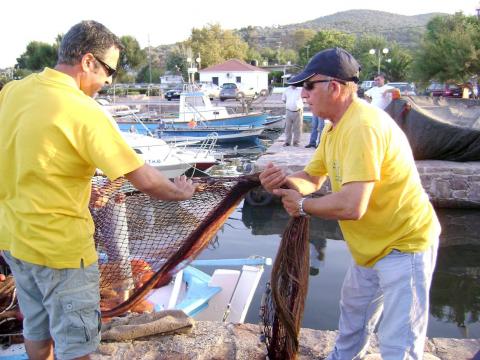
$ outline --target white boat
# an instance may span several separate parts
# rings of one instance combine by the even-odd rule
[[[108,100],[102,98],[98,98],[96,99],[95,99],[107,112],[115,118],[116,117],[120,117],[129,115],[140,112],[139,111],[139,109],[135,108],[131,108],[130,106],[123,104],[113,104],[108,101]]]
[[[200,321],[214,321],[238,323],[243,323],[264,270],[264,265],[272,265],[272,259],[260,257],[243,259],[194,260],[191,265],[178,272],[170,284],[161,288],[152,290],[147,298],[149,302],[153,303],[155,311],[170,309],[178,309]],[[198,269],[199,266],[212,266],[216,268],[211,276]],[[230,268],[232,267],[241,267],[240,270]],[[230,267],[229,270],[222,267]]]
[[[180,97],[178,118],[163,119],[163,123],[170,127],[190,129],[199,126],[211,127],[238,126],[248,126],[252,127],[263,126],[267,118],[268,114],[260,112],[236,113],[229,113],[226,107],[222,106],[213,106],[207,93],[201,91],[195,84],[185,84]]]
[[[264,270],[264,265],[272,265],[272,259],[263,257],[252,257],[254,258],[240,259],[194,260],[190,265],[179,271],[168,285],[152,290],[146,299],[154,305],[154,311],[173,309],[181,310],[198,321],[213,321],[235,323],[243,323],[248,311]],[[27,359],[24,344],[14,344],[0,349],[0,360],[14,360]],[[216,268],[211,276],[195,267],[212,266]],[[241,268],[239,270],[231,267]]]
[[[182,174],[191,168],[195,168],[204,171],[217,163],[217,159],[213,156],[212,151],[214,145],[204,146],[197,149],[189,149],[182,147],[177,142],[176,146],[171,146],[161,139],[135,133],[125,132],[121,131],[122,135],[130,146],[139,154],[142,156],[146,163],[156,168],[169,178],[173,178]]]

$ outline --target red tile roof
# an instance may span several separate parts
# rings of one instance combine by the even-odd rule
[[[251,71],[268,72],[268,71],[255,66],[249,64],[241,60],[237,59],[230,59],[220,64],[214,65],[198,71],[201,72],[221,72],[226,71],[224,72],[233,71]]]

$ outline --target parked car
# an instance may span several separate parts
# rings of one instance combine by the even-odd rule
[[[403,82],[391,82],[387,84],[389,85],[400,90],[400,95],[403,96],[417,96],[415,86],[413,83]]]
[[[257,95],[255,89],[252,87],[248,87],[243,85],[239,83],[223,83],[219,96],[220,100],[223,101],[227,99],[240,99],[246,97],[254,97]]]
[[[215,98],[219,98],[221,89],[218,85],[211,83],[199,83],[198,85],[201,90],[201,91],[205,92],[208,97],[212,100]]]
[[[372,80],[368,81],[364,81],[358,86],[357,95],[361,98],[365,97],[364,96],[364,93],[375,85],[375,82]]]
[[[462,96],[462,88],[455,84],[450,84],[433,82],[429,85],[425,91],[425,95],[437,97],[438,96],[450,97],[461,98]]]
[[[169,101],[171,101],[173,99],[179,99],[182,91],[181,89],[172,89],[165,92],[165,98]]]

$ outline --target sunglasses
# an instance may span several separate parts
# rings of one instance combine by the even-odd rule
[[[323,80],[304,81],[303,84],[303,88],[308,91],[310,91],[314,89],[314,85],[317,83],[325,83],[334,81],[344,85],[346,85],[346,82],[342,80],[334,79],[321,79]]]
[[[108,77],[114,76],[117,71],[117,69],[115,69],[110,66],[103,61],[98,58],[99,57],[93,56],[95,59],[97,61],[103,66],[105,70]]]

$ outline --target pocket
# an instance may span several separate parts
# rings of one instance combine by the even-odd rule
[[[99,295],[96,286],[78,288],[69,293],[63,293],[60,298],[60,302],[65,316],[62,321],[66,334],[66,343],[71,344],[88,343],[93,339],[98,336],[100,327]]]

